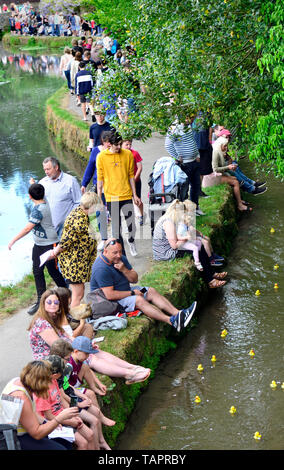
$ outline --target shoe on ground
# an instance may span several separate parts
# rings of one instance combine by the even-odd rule
[[[136,248],[135,242],[129,242],[128,240],[128,243],[131,255],[134,257],[136,257],[138,254]]]
[[[188,325],[195,312],[197,306],[197,302],[195,301],[194,301],[191,306],[186,309],[183,309],[182,311],[184,314],[184,328]]]
[[[207,198],[211,197],[205,193],[201,190],[199,194],[199,197]]]
[[[257,187],[251,194],[255,195],[259,195],[262,194],[267,191],[267,187]]]
[[[255,188],[259,188],[265,186],[266,182],[266,181],[262,182],[255,182],[255,185],[254,183]]]
[[[201,216],[206,215],[200,208],[198,210],[197,208],[195,212],[197,216]]]
[[[34,315],[37,311],[39,307],[40,302],[37,302],[29,308],[27,312],[30,315]]]
[[[144,219],[143,216],[140,216],[139,219],[139,224],[141,227],[144,223]]]

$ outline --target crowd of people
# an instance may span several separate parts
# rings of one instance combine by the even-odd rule
[[[122,229],[122,215],[127,225],[127,241],[130,257],[138,256],[135,240],[137,216],[140,226],[145,223],[141,191],[142,157],[133,147],[132,137],[123,140],[116,130],[102,102],[92,104],[89,95],[104,63],[102,55],[110,54],[114,56],[120,48],[111,51],[114,41],[107,41],[104,34],[100,42],[93,45],[93,38],[73,39],[72,48],[65,49],[60,66],[74,99],[82,106],[83,120],[87,119],[88,108],[93,117],[89,133],[89,145],[90,157],[80,184],[75,177],[62,171],[59,160],[48,156],[43,162],[44,177],[38,182],[30,179],[29,196],[33,204],[27,225],[9,242],[9,250],[19,240],[29,233],[33,234],[34,242],[32,257],[37,300],[27,312],[33,316],[28,331],[33,360],[23,368],[20,377],[11,380],[1,392],[24,400],[18,427],[18,436],[22,449],[70,449],[70,441],[50,433],[62,426],[73,429],[72,441],[79,450],[110,449],[103,435],[103,426],[115,426],[116,422],[102,414],[96,395],[106,395],[106,386],[97,378],[97,373],[122,379],[129,385],[147,380],[152,370],[128,362],[101,349],[96,341],[96,332],[88,319],[82,319],[74,325],[72,312],[84,303],[86,282],[90,282],[90,292],[100,292],[104,299],[116,305],[117,311],[129,314],[139,311],[150,319],[167,324],[178,334],[188,326],[197,308],[196,300],[186,308],[175,305],[151,286],[139,285],[137,272],[127,258]],[[232,186],[238,210],[248,212],[252,209],[242,198],[241,189],[255,195],[263,194],[266,190],[265,182],[258,182],[247,177],[227,152],[232,133],[220,125],[205,125],[200,112],[181,123],[176,121],[169,129],[165,139],[165,147],[174,163],[184,172],[188,187],[183,200],[176,198],[156,221],[152,242],[153,257],[155,261],[168,261],[191,254],[194,264],[210,289],[221,288],[226,284],[227,271],[217,271],[225,262],[224,257],[216,253],[209,238],[197,230],[195,225],[196,217],[204,215],[199,206],[199,199],[206,196],[206,187],[218,184],[227,184]],[[57,287],[46,289],[44,273],[45,266]],[[91,59],[87,52],[92,56],[95,48],[100,58]],[[94,68],[95,74],[86,68],[87,63]]]
[[[94,20],[88,21],[75,12],[68,14],[58,10],[53,13],[46,13],[37,6],[28,2],[18,5],[11,3],[8,7],[5,3],[2,7],[2,13],[10,13],[9,21],[10,31],[12,35],[49,36],[54,36],[58,37],[63,36],[78,36],[81,34],[97,35],[102,34],[102,29],[100,25],[96,24]]]

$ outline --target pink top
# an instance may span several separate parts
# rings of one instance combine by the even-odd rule
[[[48,398],[46,399],[40,398],[35,395],[34,394],[34,398],[36,405],[36,410],[40,415],[44,416],[44,412],[50,410],[51,410],[52,414],[56,416],[57,415],[63,410],[63,406],[61,402],[61,396],[59,387],[56,379],[52,379],[52,382],[48,391]]]

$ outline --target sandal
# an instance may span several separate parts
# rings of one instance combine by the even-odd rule
[[[145,381],[150,376],[151,372],[151,370],[149,370],[141,368],[140,370],[137,369],[130,378],[125,381],[125,385],[129,385]],[[146,370],[146,375],[145,373]],[[141,376],[142,374],[142,378]]]
[[[240,212],[252,212],[253,209],[250,207],[246,206],[246,209],[241,209],[243,210],[239,209]]]
[[[219,273],[214,273],[213,278],[218,280],[222,280],[226,277],[228,273],[226,272],[223,272]]]
[[[225,285],[227,281],[223,281],[215,279],[213,279],[209,284],[209,288],[217,288],[221,287]]]

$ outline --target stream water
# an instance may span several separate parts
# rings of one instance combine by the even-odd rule
[[[229,282],[222,290],[212,293],[205,308],[197,314],[197,325],[162,362],[152,382],[141,396],[124,433],[120,437],[117,448],[121,450],[130,449],[157,450],[278,450],[284,448],[284,390],[280,387],[284,380],[284,284],[283,243],[284,223],[283,184],[271,175],[267,178],[269,190],[261,196],[249,196],[255,211],[241,220],[239,234],[235,241],[226,268],[229,273]],[[243,159],[241,165],[249,176],[253,174],[253,165]],[[260,440],[253,439],[256,431],[262,435]],[[277,385],[275,390],[269,386],[274,379]],[[229,411],[233,405],[237,410],[232,416]],[[224,328],[228,332],[225,338],[220,337]],[[195,404],[195,396],[200,396],[201,403]],[[204,367],[202,373],[197,370],[199,363]],[[212,355],[216,356],[216,363],[211,362]],[[252,348],[255,353],[253,357],[249,354]],[[280,288],[273,289],[276,282]],[[258,289],[261,295],[254,295]],[[279,269],[273,269],[278,263]],[[276,232],[270,233],[272,227]]]
[[[284,391],[280,386],[284,381],[283,359],[284,355],[284,313],[283,296],[284,290],[283,235],[284,225],[283,184],[270,174],[267,179],[269,189],[264,195],[250,198],[254,208],[253,213],[242,218],[239,232],[232,249],[226,269],[229,273],[230,281],[221,291],[211,293],[207,307],[197,313],[197,324],[172,352],[164,359],[147,389],[141,396],[125,431],[118,440],[117,449],[202,450],[213,449],[283,449]],[[42,160],[49,155],[56,155],[60,159],[63,170],[76,174],[82,173],[71,166],[72,158],[55,148],[46,128],[44,118],[44,101],[63,83],[58,77],[59,58],[55,56],[34,57],[25,55],[17,56],[0,49],[0,58],[11,78],[11,83],[0,86],[0,111],[1,115],[0,138],[1,151],[0,170],[0,215],[1,219],[0,244],[0,285],[16,282],[25,274],[31,271],[30,253],[33,239],[27,237],[19,242],[8,253],[7,245],[10,240],[27,223],[27,215],[31,208],[27,192],[30,177],[37,179],[43,177]],[[253,165],[244,159],[241,164],[249,176],[253,174]],[[254,440],[254,434],[258,431],[262,436],[262,440]],[[229,411],[232,405],[238,410],[233,416]],[[274,391],[270,385],[274,379],[278,387]],[[220,335],[224,328],[228,333],[224,339]],[[195,404],[195,396],[200,396],[201,403]],[[213,354],[217,357],[214,365],[210,360]],[[203,372],[196,371],[199,364],[203,366]],[[252,348],[255,352],[254,358],[248,354]],[[68,168],[63,164],[68,158]],[[272,226],[276,232],[269,233]],[[280,286],[274,290],[275,282]],[[277,263],[280,269],[273,269]],[[258,289],[261,295],[254,295]]]

